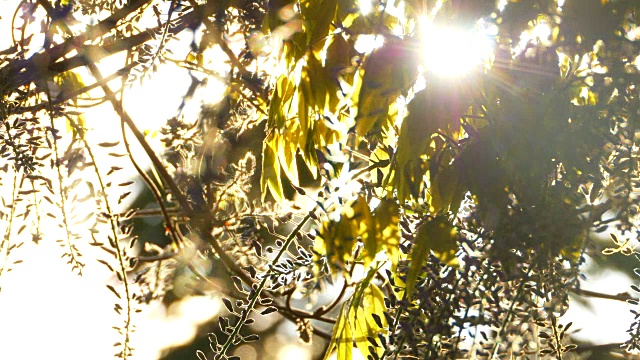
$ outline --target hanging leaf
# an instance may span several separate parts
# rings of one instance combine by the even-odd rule
[[[319,41],[328,36],[330,32],[331,23],[335,16],[338,4],[338,0],[304,0],[300,2],[301,13],[305,21],[308,41],[307,43],[310,47],[314,47],[324,44]]]
[[[344,264],[352,259],[352,255],[356,244],[359,231],[359,221],[355,216],[355,210],[349,206],[345,206],[341,209],[339,219],[325,221],[314,242],[314,247],[316,252],[326,255],[330,267],[335,271],[343,267]],[[363,214],[358,214],[359,218]]]
[[[77,96],[70,96],[79,91],[85,87],[84,83],[81,76],[75,72],[70,70],[57,75],[53,79],[55,84],[59,87],[59,91],[55,98],[62,99],[69,97],[74,104],[77,105]]]
[[[351,324],[349,320],[349,307],[346,301],[342,306],[340,312],[333,329],[331,341],[323,359],[328,360],[334,350],[337,350],[337,360],[352,360],[353,346],[352,347],[353,338]]]
[[[431,252],[442,262],[450,266],[458,266],[458,261],[456,256],[456,252],[458,248],[457,241],[458,234],[454,226],[443,215],[429,220],[418,229],[411,252],[406,284],[406,293],[408,298],[410,298],[425,261]]]
[[[466,190],[461,183],[459,175],[459,171],[456,166],[447,164],[435,176],[432,180],[430,189],[431,195],[431,208],[437,213],[443,213],[450,211],[455,214],[457,213],[460,205],[464,197]]]
[[[265,32],[270,31],[275,31],[278,27],[286,25],[286,21],[282,17],[282,9],[288,6],[292,6],[296,2],[292,0],[269,0],[268,10],[266,15],[264,19],[263,28]]]
[[[418,47],[410,40],[387,39],[384,46],[373,51],[366,61],[364,67],[364,74],[358,97],[358,110],[356,118],[356,133],[360,136],[364,136],[373,130],[382,127],[386,121],[390,106],[400,94],[404,93],[415,83],[418,73],[417,61],[419,57],[413,49]]]
[[[297,125],[291,125],[290,130],[285,132],[282,135],[274,134],[275,141],[279,163],[288,179],[292,182],[293,185],[298,186],[299,180],[297,167],[296,156],[298,145],[297,139],[300,134]]]
[[[274,147],[278,145],[273,143],[275,136],[271,135],[264,141],[262,157],[263,156],[261,184],[262,198],[265,199],[268,193],[270,193],[278,203],[284,199],[283,190],[280,172],[280,165],[277,158],[277,154],[274,150]]]
[[[367,275],[357,286],[352,296],[343,304],[333,332],[331,341],[327,349],[324,359],[326,359],[330,356],[334,349],[337,349],[337,359],[351,360],[354,342],[363,356],[369,352],[369,343],[367,338],[377,338],[386,331],[387,325],[385,314],[386,308],[384,304],[384,295],[380,289],[372,282],[373,278],[379,269],[379,267],[374,267],[369,270]],[[374,319],[374,315],[380,319],[382,327],[379,326]],[[384,349],[380,348],[376,351],[379,357]]]
[[[316,252],[327,255],[331,267],[337,270],[353,259],[353,253],[358,238],[362,239],[364,246],[364,250],[361,256],[365,266],[368,267],[380,251],[385,250],[388,259],[392,262],[393,269],[397,265],[399,254],[398,250],[400,235],[398,224],[399,220],[399,208],[394,200],[384,199],[372,213],[365,197],[361,196],[342,208],[340,218],[326,221],[320,230],[315,242]]]
[[[426,89],[417,93],[407,107],[408,114],[401,126],[393,169],[395,173],[394,181],[400,203],[414,199],[418,199],[424,187],[424,177],[431,166],[428,162],[432,160],[427,156],[430,151],[432,155],[445,145],[434,147],[433,134],[439,131],[447,134],[456,141],[460,131],[460,118],[468,109],[472,98],[473,84],[456,81],[446,82],[435,77],[427,79]],[[448,206],[446,202],[436,207],[443,210]],[[431,176],[432,186],[436,175],[432,172]],[[450,164],[447,162],[441,162],[445,167]],[[453,189],[450,194],[458,194]],[[452,177],[453,173],[447,174]]]
[[[384,303],[384,294],[375,284],[371,283],[365,289],[363,295],[361,305],[355,304],[355,313],[353,317],[353,335],[356,346],[364,356],[369,352],[369,348],[370,344],[367,338],[375,337],[384,332],[388,325],[384,316],[386,309]],[[375,351],[380,358],[385,349],[379,346]],[[380,319],[382,326],[379,326],[374,319],[374,315]]]
[[[387,258],[391,260],[393,269],[397,265],[399,253],[398,248],[399,244],[400,234],[398,225],[399,221],[399,208],[394,200],[388,199],[383,199],[373,213],[369,212],[369,208],[365,201],[364,197],[360,197],[358,203],[362,206],[358,208],[366,207],[362,211],[365,215],[360,222],[361,228],[361,234],[364,244],[364,250],[362,255],[365,267],[369,266],[379,252],[385,250]]]
[[[287,76],[283,75],[277,81],[275,90],[272,95],[269,107],[268,120],[268,128],[284,129],[287,118],[286,110],[291,107],[291,102],[295,89],[295,85]]]

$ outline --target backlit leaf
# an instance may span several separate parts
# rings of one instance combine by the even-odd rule
[[[337,269],[352,259],[352,255],[358,238],[361,238],[364,244],[364,250],[361,256],[365,266],[369,265],[380,251],[385,250],[387,257],[392,263],[393,268],[397,264],[399,253],[398,248],[400,235],[398,226],[399,218],[399,209],[395,201],[388,199],[383,199],[376,209],[372,212],[365,198],[361,196],[342,208],[339,220],[327,220],[323,225],[315,242],[316,252],[326,254],[332,267]]]
[[[284,199],[283,191],[280,172],[280,165],[277,159],[277,155],[273,148],[273,139],[264,141],[263,152],[263,169],[261,181],[261,187],[263,199],[266,197],[267,193],[271,193],[275,200],[279,202]]]
[[[457,231],[453,225],[443,215],[429,220],[418,229],[411,252],[411,256],[410,261],[406,284],[406,292],[408,297],[410,297],[421,272],[424,262],[432,251],[443,263],[452,266],[458,266],[458,261],[456,256],[457,246]]]
[[[351,360],[354,342],[362,354],[368,354],[370,344],[367,338],[377,338],[385,333],[387,325],[384,313],[386,309],[384,303],[384,295],[378,287],[371,282],[379,268],[371,268],[365,278],[358,284],[354,293],[343,305],[332,335],[331,342],[325,355],[325,360],[329,357],[333,350],[337,348],[337,359]],[[375,321],[373,315],[377,316],[383,326],[381,328]],[[384,349],[378,348],[378,355],[381,355]]]
[[[395,39],[387,39],[384,46],[373,51],[364,64],[365,71],[358,97],[358,111],[356,119],[356,131],[359,136],[363,136],[384,124],[391,104],[401,93],[405,92],[414,84],[418,73],[417,62],[418,56],[413,49],[416,45],[409,40],[402,41]]]
[[[337,349],[337,360],[351,360],[352,356],[353,348],[352,344],[353,340],[351,325],[348,317],[350,312],[348,304],[345,302],[342,306],[338,317],[333,329],[331,341],[324,356],[324,360],[328,360],[333,351]]]
[[[308,44],[312,47],[329,34],[330,27],[331,23],[335,16],[338,2],[338,0],[304,0],[300,2],[301,13],[306,22],[306,27],[308,40]]]

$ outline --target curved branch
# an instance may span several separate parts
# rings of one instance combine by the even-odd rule
[[[142,133],[137,127],[135,123],[125,110],[123,109],[122,105],[117,99],[114,92],[109,88],[107,84],[102,84],[102,88],[107,98],[116,112],[124,123],[129,127],[151,161],[153,165],[162,179],[171,191],[173,196],[181,207],[190,214],[192,209],[185,196],[174,181],[155,152],[150,146]],[[104,80],[96,64],[90,63],[87,65],[94,77],[99,81]]]

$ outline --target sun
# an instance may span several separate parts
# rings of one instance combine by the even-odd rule
[[[437,27],[427,23],[422,32],[422,50],[423,64],[425,71],[442,77],[458,77],[463,76],[469,73],[473,70],[482,67],[490,58],[493,51],[493,45],[490,36],[486,33],[477,29],[463,30],[451,27]]]

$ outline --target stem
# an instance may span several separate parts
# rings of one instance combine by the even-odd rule
[[[123,108],[121,103],[117,99],[114,92],[109,88],[107,84],[103,84],[101,87],[112,106],[123,122],[129,127],[151,161],[154,167],[171,191],[177,202],[186,212],[191,213],[191,208],[185,196],[174,181],[155,152],[148,143],[142,133],[137,127],[132,119]],[[89,63],[87,66],[95,78],[101,82],[103,78],[102,74],[95,64]]]
[[[254,309],[256,304],[259,299],[261,294],[269,279],[268,276],[263,276],[250,301],[246,308],[246,310],[242,312],[239,321],[227,338],[220,352],[213,359],[219,359],[226,354],[233,342],[233,340],[238,334],[241,329],[244,322],[248,319],[250,312]],[[280,259],[295,238],[297,234],[311,217],[311,212],[302,219],[302,220],[292,231],[278,253],[272,261],[272,264],[277,264]]]
[[[124,252],[120,245],[117,220],[117,216],[110,216],[109,221],[115,249],[116,249],[115,256],[118,261],[120,269],[121,280],[124,286],[126,298],[125,338],[122,345],[123,347],[122,353],[123,359],[127,359],[132,350],[129,346],[130,340],[131,316],[132,312],[131,299],[131,292],[127,275],[127,268],[123,253]],[[98,168],[96,159],[91,149],[84,136],[84,130],[79,126],[69,117],[69,122],[78,134],[86,149],[91,160],[92,167],[96,174],[101,191],[100,190],[105,206],[106,212],[110,215],[113,213],[107,196],[106,187]]]

